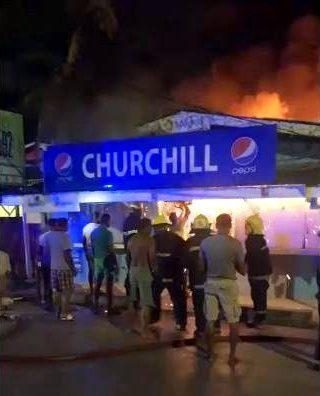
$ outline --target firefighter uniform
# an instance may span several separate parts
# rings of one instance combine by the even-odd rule
[[[154,221],[155,231],[156,267],[156,271],[154,275],[153,293],[155,306],[153,321],[157,321],[160,319],[161,305],[161,294],[165,288],[167,289],[173,304],[175,317],[177,326],[180,330],[185,330],[187,319],[186,292],[185,288],[183,259],[185,255],[185,241],[179,236],[166,228],[167,223],[164,216],[158,216]]]
[[[272,269],[269,249],[266,241],[264,237],[264,228],[262,218],[257,214],[247,217],[245,225],[247,236],[245,243],[246,249],[246,262],[248,269],[248,277],[251,290],[251,295],[254,307],[254,319],[252,323],[249,323],[249,326],[253,326],[258,325],[266,319],[267,309],[267,291],[269,287],[269,278],[272,273]]]
[[[204,310],[204,303],[205,299],[204,286],[206,278],[205,270],[200,264],[199,254],[201,242],[210,235],[210,224],[207,218],[203,215],[199,215],[194,220],[192,227],[192,233],[195,234],[186,241],[186,258],[185,262],[189,273],[189,283],[192,293],[192,298],[194,310],[196,330],[197,335],[205,332],[206,320]]]

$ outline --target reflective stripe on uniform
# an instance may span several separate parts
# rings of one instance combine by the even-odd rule
[[[159,257],[169,257],[172,255],[169,253],[157,253],[156,256]]]
[[[124,244],[122,243],[114,243],[114,248],[117,249],[124,249]]]
[[[200,250],[200,246],[193,246],[195,247],[191,247],[189,250],[189,252],[201,251]]]
[[[249,280],[264,280],[269,281],[270,275],[263,275],[259,276],[249,276]]]
[[[128,236],[134,234],[135,234],[139,231],[135,230],[129,230],[131,231],[127,231],[123,232],[124,237],[125,236]]]
[[[168,283],[173,282],[173,279],[171,278],[164,278],[163,277],[162,282],[164,282]]]

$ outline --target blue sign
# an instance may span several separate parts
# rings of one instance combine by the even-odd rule
[[[214,130],[121,140],[83,144],[55,145],[49,147],[44,156],[45,186],[47,192],[114,190],[137,190],[225,186],[236,185],[249,185],[270,184],[275,181],[276,169],[276,126],[272,125],[237,128],[229,127],[218,127]]]

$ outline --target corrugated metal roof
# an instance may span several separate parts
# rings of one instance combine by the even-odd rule
[[[320,137],[320,123],[313,123],[309,122],[271,119],[261,119],[241,117],[215,113],[206,113],[182,111],[145,124],[139,127],[138,130],[143,133],[148,132],[181,132],[201,130],[208,130],[212,125],[221,126],[228,126],[243,127],[256,125],[277,124],[278,132],[293,135],[297,135],[311,137]]]
[[[225,126],[244,127],[257,125],[276,124],[279,136],[278,142],[277,165],[277,181],[283,183],[300,183],[310,185],[315,185],[320,184],[320,123],[314,123],[278,120],[246,118],[221,114],[215,114],[190,111],[182,111],[148,123],[138,128],[139,132],[145,134],[155,133],[154,134],[185,132],[208,130],[213,126]]]

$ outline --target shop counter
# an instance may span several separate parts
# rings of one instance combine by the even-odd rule
[[[282,255],[289,256],[320,256],[320,248],[318,249],[314,248],[304,249],[279,249],[273,248],[275,249],[270,249],[271,255],[279,255],[284,256]]]

